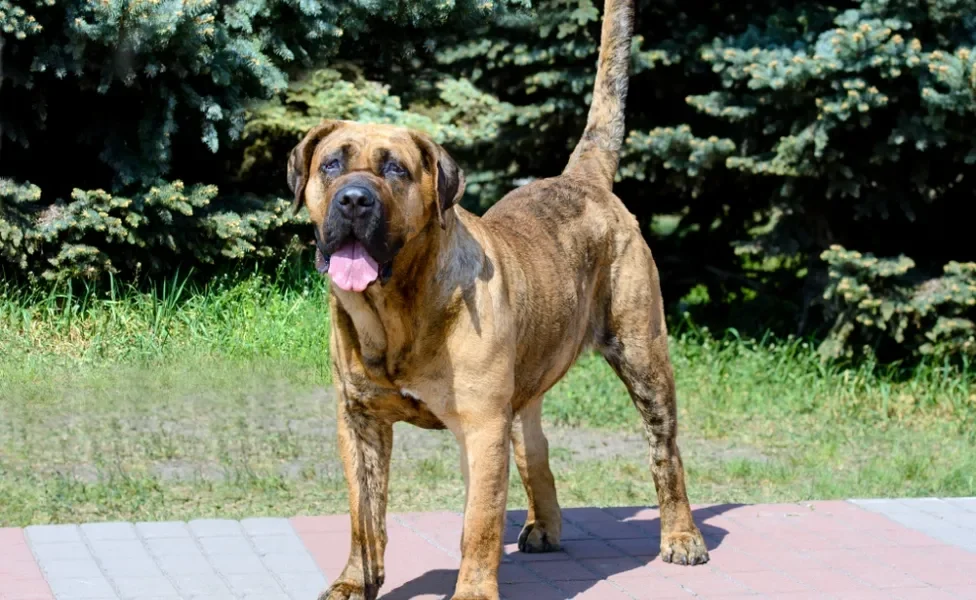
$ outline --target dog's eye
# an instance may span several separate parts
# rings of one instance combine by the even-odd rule
[[[393,162],[389,162],[384,165],[383,170],[384,175],[403,176],[408,172],[402,166],[397,163]]]
[[[341,167],[341,161],[338,159],[331,159],[323,164],[321,168],[326,172],[333,172],[338,171]]]

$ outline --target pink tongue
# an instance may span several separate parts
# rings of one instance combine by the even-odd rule
[[[378,264],[368,253],[360,242],[354,241],[343,246],[330,257],[329,274],[333,283],[343,290],[359,292],[365,290],[368,285],[378,277]]]

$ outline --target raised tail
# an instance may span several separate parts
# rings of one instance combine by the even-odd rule
[[[618,164],[620,149],[623,143],[625,131],[624,111],[628,87],[633,29],[633,0],[605,0],[598,64],[592,101],[585,130],[564,170],[564,174],[577,173],[598,178],[608,189],[612,187]]]

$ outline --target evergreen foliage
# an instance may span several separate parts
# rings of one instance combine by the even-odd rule
[[[245,178],[259,141],[250,140],[242,169],[241,149],[249,112],[257,102],[304,91],[287,88],[295,73],[334,59],[344,44],[354,49],[379,30],[396,30],[401,38],[383,36],[389,46],[410,54],[422,28],[436,29],[484,19],[491,13],[491,4],[477,0],[378,0],[370,3],[329,0],[0,0],[0,143],[0,256],[11,273],[44,278],[100,277],[104,275],[167,274],[181,264],[201,266],[248,256],[273,256],[285,252],[301,218],[293,219],[282,210],[283,164],[279,159],[263,189]],[[361,89],[350,85],[332,90],[333,113],[353,107],[350,117],[370,116],[370,107],[356,105],[376,101],[388,120],[406,116],[382,86],[371,84]],[[463,104],[483,97],[476,90],[445,84],[458,118],[478,112]],[[274,105],[257,110],[250,130],[269,133]],[[325,73],[308,78],[327,86],[337,82]],[[292,123],[291,135],[310,120]],[[440,122],[441,128],[464,127]]]
[[[282,96],[262,105],[252,113],[245,128],[245,149],[240,175],[248,182],[247,189],[252,191],[261,189],[262,182],[271,182],[265,191],[269,194],[281,189],[282,160],[309,129],[324,119],[344,119],[365,122],[395,124],[423,131],[436,141],[447,146],[458,159],[468,158],[466,164],[475,164],[479,152],[493,143],[501,125],[511,119],[515,108],[475,88],[468,80],[445,77],[435,82],[432,97],[407,107],[402,106],[401,99],[389,93],[389,86],[365,79],[360,69],[346,62],[334,68],[320,69],[294,81]],[[485,193],[477,182],[487,178],[485,173],[467,173],[468,196],[497,198],[497,193]]]
[[[969,239],[969,223],[956,216],[974,197],[965,173],[976,158],[974,109],[976,88],[976,3],[968,0],[819,2],[742,1],[640,1],[628,115],[629,134],[616,190],[643,224],[662,269],[663,284],[672,302],[693,290],[711,300],[701,316],[745,327],[785,326],[789,332],[825,334],[824,356],[852,356],[867,346],[884,359],[915,352],[955,354],[973,346],[974,309],[969,296],[935,291],[969,286],[976,248]],[[557,173],[583,126],[599,33],[598,2],[587,0],[536,0],[532,19],[502,18],[474,35],[457,36],[457,43],[438,52],[439,63],[515,106],[518,117],[502,133],[504,156],[521,176]],[[871,287],[870,296],[860,297],[836,291],[843,281]],[[888,302],[904,307],[903,324],[887,326]],[[665,236],[655,224],[657,216],[670,214],[677,223]],[[897,276],[881,265],[901,264],[906,270]],[[889,259],[858,259],[860,253]]]
[[[830,333],[820,347],[821,354],[828,358],[849,358],[858,353],[874,356],[878,347],[886,343],[895,342],[905,351],[942,358],[954,356],[976,358],[976,329],[972,317],[976,303],[976,263],[960,263],[953,261],[945,265],[940,277],[923,277],[914,272],[915,262],[901,254],[896,258],[882,259],[834,246],[823,253],[822,257],[830,266],[830,281],[824,294],[834,320]]]
[[[583,127],[590,98],[600,31],[600,0],[377,0],[370,2],[328,0],[104,0],[0,0],[1,31],[0,120],[0,214],[0,263],[20,273],[53,278],[104,273],[166,272],[181,263],[220,264],[246,256],[277,256],[309,233],[283,209],[285,155],[306,129],[324,117],[397,123],[426,130],[454,154],[469,175],[465,206],[480,212],[520,182],[560,172]],[[694,310],[716,324],[821,334],[825,357],[932,355],[941,357],[973,354],[975,248],[960,210],[974,198],[967,171],[976,160],[976,0],[717,1],[713,0],[638,0],[626,145],[615,189],[643,225],[661,269],[666,298],[679,305],[699,296],[711,301]]]

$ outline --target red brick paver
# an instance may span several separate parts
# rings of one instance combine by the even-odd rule
[[[501,596],[509,600],[646,600],[766,598],[792,600],[812,598],[976,600],[976,551],[964,532],[973,522],[934,517],[935,511],[976,510],[974,499],[954,499],[950,507],[935,501],[868,501],[869,509],[853,501],[752,505],[725,504],[695,507],[695,518],[705,537],[711,557],[709,564],[691,567],[665,563],[658,557],[661,525],[655,508],[565,509],[561,552],[524,555],[515,547],[525,511],[510,511],[505,534],[505,552],[499,575]],[[268,576],[261,581],[294,600],[314,600],[321,589],[341,573],[349,553],[350,523],[347,515],[284,519],[204,520],[187,523],[101,524],[30,527],[26,530],[0,528],[0,600],[51,600],[55,598],[123,598],[134,583],[140,598],[202,598],[197,591],[219,584],[215,572],[223,572],[232,593],[204,597],[252,598],[261,572]],[[380,596],[387,600],[429,600],[450,598],[456,583],[463,516],[454,512],[390,514],[387,527],[386,580]],[[207,562],[181,555],[195,549],[194,540],[211,553]],[[166,578],[145,575],[154,563],[168,573]],[[141,559],[132,552],[142,548],[150,552]],[[209,567],[213,578],[198,578]],[[917,514],[921,527],[909,522]],[[285,598],[277,592],[263,598]]]
[[[54,596],[45,580],[41,571],[37,565],[21,529],[7,528],[0,528],[0,600],[53,600]]]
[[[660,536],[658,511],[652,508],[566,509],[564,515],[565,536],[561,552],[545,554],[521,554],[514,543],[525,512],[511,511],[500,580],[501,594],[511,600],[583,599],[606,600],[665,600],[683,598],[771,598],[793,600],[808,598],[906,599],[921,598],[976,599],[976,554],[944,543],[845,501],[763,505],[716,505],[695,507],[695,515],[709,546],[711,560],[707,565],[690,567],[664,563],[658,555]],[[450,598],[460,560],[461,514],[453,513],[392,515],[389,521],[390,545],[386,556],[387,580],[381,598]],[[339,574],[348,551],[348,527],[332,517],[294,519],[293,524],[330,580]]]

